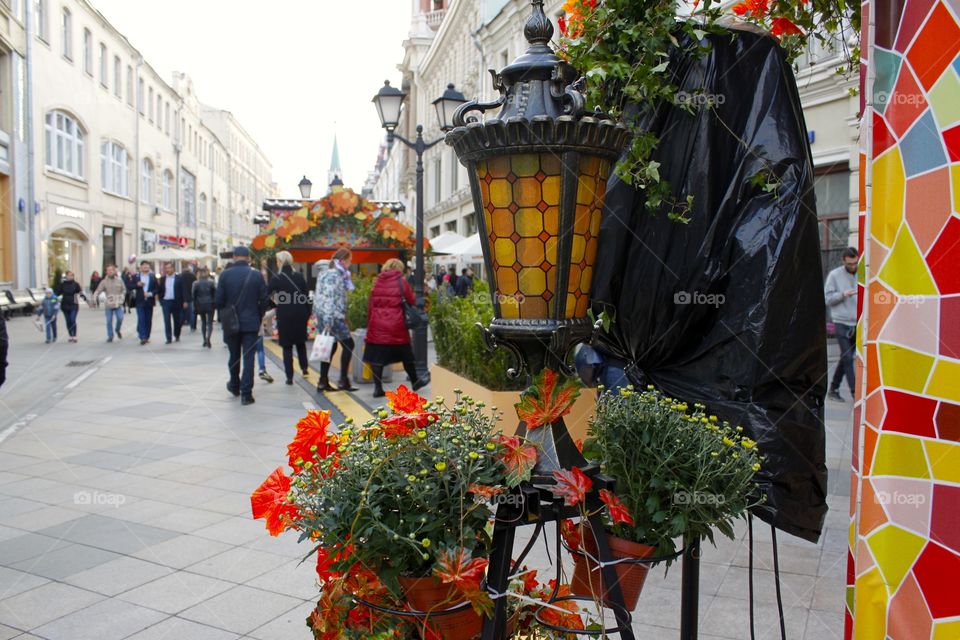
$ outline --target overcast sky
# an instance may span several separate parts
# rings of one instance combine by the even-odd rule
[[[403,55],[402,45],[410,26],[410,0],[273,0],[269,2],[246,0],[90,0],[169,83],[173,71],[188,72],[201,102],[231,111],[262,148],[273,165],[273,175],[282,197],[299,197],[297,184],[304,173],[314,184],[313,196],[323,195],[336,130],[345,184],[359,191],[374,162],[383,133],[371,99],[386,79],[399,86],[400,75],[396,68]]]

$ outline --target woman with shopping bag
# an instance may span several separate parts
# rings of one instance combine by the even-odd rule
[[[311,311],[308,287],[302,274],[293,270],[293,255],[286,251],[281,251],[276,256],[280,271],[269,280],[268,295],[272,296],[276,306],[276,321],[278,333],[278,340],[283,352],[283,361],[287,384],[292,386],[294,373],[293,350],[296,349],[300,370],[305,378],[309,376],[309,367],[306,344],[307,340],[307,325]]]
[[[385,393],[382,384],[382,375],[384,367],[401,361],[415,391],[427,383],[418,379],[411,345],[410,334],[405,322],[404,303],[411,306],[415,304],[415,296],[409,284],[403,277],[404,264],[399,260],[394,258],[386,262],[374,285],[369,299],[366,344],[363,360],[371,367],[375,386],[374,397],[383,397]]]
[[[354,288],[350,271],[352,252],[347,247],[340,247],[334,254],[329,263],[329,267],[318,275],[314,300],[314,312],[317,318],[317,328],[322,333],[327,332],[335,338],[334,353],[338,345],[342,348],[340,359],[340,380],[337,388],[332,387],[329,382],[329,370],[331,365],[330,361],[322,361],[320,379],[317,386],[317,392],[342,390],[347,391],[354,391],[349,379],[349,368],[355,344],[346,321],[347,293]]]

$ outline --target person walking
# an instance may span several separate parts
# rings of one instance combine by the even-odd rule
[[[468,267],[462,269],[462,275],[456,280],[455,289],[455,294],[459,297],[464,298],[468,296],[473,287],[473,270]]]
[[[57,341],[57,317],[60,309],[59,302],[52,288],[45,288],[45,296],[40,302],[36,310],[36,315],[43,320],[45,331],[45,343],[52,343]]]
[[[193,286],[197,279],[192,265],[185,266],[180,275],[180,284],[182,289],[183,311],[181,320],[181,324],[185,325],[189,324],[191,333],[195,333],[197,326],[193,295]]]
[[[7,357],[9,349],[9,341],[6,323],[6,319],[4,314],[0,312],[0,388],[4,384],[6,377],[6,369],[8,364]]]
[[[841,265],[828,274],[824,287],[826,305],[830,310],[835,329],[835,334],[840,350],[840,357],[834,370],[827,397],[837,401],[844,401],[838,390],[845,376],[851,397],[855,399],[855,378],[853,358],[854,353],[857,315],[857,291],[856,274],[859,256],[856,249],[849,247],[842,252]]]
[[[409,331],[405,325],[403,305],[404,300],[409,305],[415,305],[415,294],[403,275],[403,263],[395,258],[387,261],[375,282],[369,298],[366,343],[363,360],[371,366],[375,386],[374,397],[383,397],[385,394],[382,383],[382,374],[385,366],[401,361],[415,391],[426,384],[418,379]]]
[[[218,280],[215,296],[215,306],[219,311],[225,341],[229,350],[228,368],[230,377],[225,388],[235,396],[240,396],[243,406],[255,403],[252,393],[254,382],[254,357],[261,324],[267,303],[266,286],[260,274],[249,266],[250,255],[248,247],[236,246],[233,252],[234,260],[222,273]]]
[[[199,279],[193,284],[191,293],[196,313],[200,317],[203,342],[202,347],[211,348],[211,340],[213,328],[213,318],[216,287],[209,271],[206,267],[199,270]]]
[[[78,297],[87,302],[81,286],[75,279],[73,271],[67,271],[56,292],[60,300],[60,310],[63,312],[69,336],[68,341],[72,343],[77,343],[77,316],[79,308]]]
[[[143,260],[140,264],[140,272],[132,276],[127,285],[129,290],[134,293],[134,306],[136,310],[138,319],[137,328],[141,346],[149,343],[151,335],[153,314],[159,289],[159,285],[156,277],[152,272],[150,261]]]
[[[107,342],[112,342],[114,338],[114,323],[117,338],[122,339],[121,329],[124,316],[123,306],[127,295],[127,286],[117,272],[116,265],[107,265],[106,270],[106,276],[99,281],[98,285],[91,293],[95,301],[102,292],[105,296],[105,314],[107,334]]]
[[[342,348],[340,360],[340,380],[337,389],[349,391],[357,390],[351,384],[349,378],[349,368],[355,344],[346,321],[347,293],[354,289],[350,271],[352,252],[347,247],[341,247],[334,254],[329,263],[329,268],[318,275],[314,300],[314,310],[317,320],[318,331],[327,331],[338,341],[334,346],[334,355],[338,346]],[[329,370],[332,362],[323,362],[317,388],[318,392],[338,390],[329,385]]]
[[[95,292],[100,283],[102,279],[98,271],[95,270],[91,275],[90,280],[89,286],[89,290],[91,294],[93,305],[99,308],[100,303]]]
[[[307,353],[307,325],[311,312],[309,292],[305,278],[302,274],[293,270],[293,257],[288,251],[281,251],[275,256],[280,267],[279,273],[271,278],[268,288],[268,294],[273,296],[276,307],[276,319],[279,343],[283,351],[283,361],[287,385],[292,385],[294,372],[293,357],[293,350],[296,349],[299,367],[305,379],[309,376],[309,365]]]
[[[265,312],[261,323],[257,345],[257,360],[259,372],[258,377],[262,380],[268,383],[273,383],[275,379],[267,372],[266,365],[265,341],[272,330],[273,322],[276,315],[276,308],[268,308]]]
[[[166,344],[170,344],[174,338],[179,343],[182,324],[182,314],[187,306],[184,300],[180,277],[176,272],[172,263],[167,261],[164,265],[164,274],[159,281],[159,293],[163,315]]]

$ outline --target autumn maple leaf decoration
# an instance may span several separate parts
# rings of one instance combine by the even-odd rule
[[[575,506],[585,500],[586,494],[592,489],[592,480],[587,476],[578,468],[574,467],[572,470],[562,469],[553,473],[556,485],[550,489],[554,495],[564,499],[564,503],[568,506]]]
[[[467,599],[478,614],[488,615],[492,612],[493,604],[488,594],[480,585],[488,564],[488,560],[484,558],[472,558],[470,553],[464,547],[453,550],[443,550],[437,556],[434,574],[443,584],[450,584]]]
[[[314,459],[324,459],[336,451],[337,445],[328,431],[330,420],[330,415],[328,411],[309,410],[307,415],[296,424],[297,432],[295,438],[288,446],[288,452],[289,464],[295,473],[300,471],[305,463]],[[315,451],[311,451],[312,447],[316,447]]]
[[[537,452],[534,446],[525,444],[519,436],[500,436],[498,442],[503,448],[499,458],[507,470],[506,481],[508,486],[515,487],[524,481],[530,480],[532,471],[537,461]]]
[[[550,369],[544,369],[535,379],[533,385],[521,394],[521,401],[515,405],[519,418],[524,421],[529,429],[534,429],[554,422],[569,412],[580,393],[580,385],[574,378],[566,378],[562,380],[558,373]]]
[[[265,518],[267,529],[272,536],[277,536],[289,527],[298,514],[294,505],[288,502],[287,498],[291,485],[291,479],[285,475],[282,468],[277,467],[251,496],[252,515],[254,519]]]
[[[388,406],[396,413],[421,413],[424,409],[427,400],[409,389],[404,385],[400,385],[395,392],[387,391],[386,396],[388,400]]]
[[[635,522],[628,509],[621,499],[612,492],[606,489],[599,490],[599,496],[601,500],[607,507],[614,524],[625,524],[630,526],[634,526]]]

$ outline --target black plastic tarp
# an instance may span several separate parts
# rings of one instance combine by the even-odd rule
[[[699,59],[675,55],[670,68],[679,89],[700,106],[691,114],[673,105],[661,105],[642,114],[646,126],[660,137],[655,157],[677,200],[694,197],[689,224],[670,221],[664,211],[652,213],[645,207],[644,194],[614,177],[609,184],[593,287],[594,310],[615,309],[615,320],[599,347],[628,362],[627,373],[634,384],[651,384],[680,400],[705,403],[711,412],[739,426],[756,441],[765,461],[757,478],[767,498],[753,513],[782,530],[813,542],[819,538],[827,509],[823,402],[827,366],[824,304],[812,164],[805,125],[793,72],[775,40],[761,33],[737,29],[734,38],[712,35],[713,47]]]

